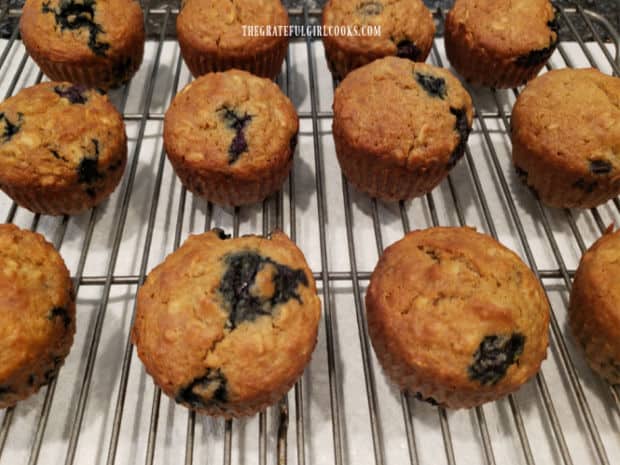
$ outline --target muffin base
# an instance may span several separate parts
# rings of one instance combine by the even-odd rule
[[[43,53],[38,50],[28,48],[28,52],[47,77],[54,81],[65,81],[90,87],[101,88],[105,90],[119,87],[127,83],[134,75],[142,64],[144,49],[144,40],[136,43],[124,53],[114,57],[106,57],[90,63],[84,62],[60,62],[51,60]]]
[[[17,185],[0,184],[0,188],[19,205],[35,213],[58,216],[79,214],[99,204],[108,198],[122,180],[127,160],[127,149],[125,144],[122,159],[122,164],[112,172],[108,172],[103,183],[95,185],[95,195],[91,196],[85,191],[83,186],[77,183],[61,188],[55,187],[47,188],[39,186]]]
[[[517,137],[512,136],[512,158],[520,178],[531,188],[543,203],[549,206],[559,208],[592,208],[604,203],[620,194],[620,178],[614,179],[604,175],[598,176],[588,173],[578,173],[565,169],[556,163],[548,162],[544,155],[533,153]]]
[[[194,47],[183,38],[182,34],[179,34],[179,43],[182,56],[192,75],[196,77],[212,72],[225,71],[231,69],[238,69],[247,71],[258,76],[273,79],[278,76],[285,58],[288,46],[288,39],[284,38],[268,49],[251,55],[246,55],[233,57],[215,53],[196,51]]]
[[[289,174],[293,161],[292,153],[288,158],[288,162],[280,167],[274,167],[262,176],[250,179],[242,178],[229,174],[218,172],[201,173],[186,165],[182,159],[169,155],[169,159],[177,175],[186,189],[198,196],[205,198],[209,201],[219,205],[234,206],[253,204],[263,200],[280,189]]]

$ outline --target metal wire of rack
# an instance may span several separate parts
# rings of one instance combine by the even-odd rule
[[[158,39],[147,42],[145,63],[132,83],[110,95],[124,116],[130,138],[130,159],[122,185],[107,203],[79,217],[50,218],[26,212],[2,195],[0,205],[7,221],[44,233],[62,253],[71,269],[78,301],[78,331],[75,344],[58,378],[33,398],[3,412],[0,427],[0,463],[106,463],[191,463],[403,464],[620,464],[620,393],[591,374],[565,328],[566,303],[578,258],[612,221],[620,224],[620,202],[617,198],[600,207],[585,212],[548,209],[516,181],[510,167],[510,108],[519,91],[471,90],[477,117],[464,159],[435,191],[411,202],[389,205],[372,200],[350,188],[338,169],[330,133],[332,82],[325,65],[320,42],[309,37],[293,40],[278,83],[297,105],[302,122],[296,164],[283,190],[255,207],[222,209],[186,193],[168,165],[161,142],[163,112],[175,92],[190,80],[175,43],[165,35],[178,9],[145,7],[145,17],[160,25]],[[188,235],[218,225],[238,234],[282,229],[304,249],[318,282],[323,304],[323,324],[314,359],[303,377],[280,403],[250,420],[222,421],[194,415],[163,396],[145,375],[129,340],[136,290],[148,272]],[[382,374],[369,344],[362,299],[371,270],[384,247],[411,229],[441,224],[471,225],[494,236],[521,254],[542,282],[553,309],[550,355],[538,377],[509,398],[468,411],[448,411],[422,403],[394,389]],[[560,9],[562,25],[575,39],[561,42],[546,68],[589,65],[620,76],[619,37],[605,18],[579,7]],[[0,45],[0,91],[6,97],[44,77],[24,52],[16,26]],[[288,12],[306,25],[319,11],[297,8]],[[448,66],[438,37],[430,59],[434,64]],[[596,40],[585,44],[574,22],[583,20]],[[604,44],[596,25],[606,28],[614,43]],[[0,21],[21,11],[0,6]],[[443,11],[436,11],[436,21],[443,21]]]

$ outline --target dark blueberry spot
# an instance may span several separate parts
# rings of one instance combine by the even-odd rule
[[[373,16],[381,14],[383,10],[383,6],[382,3],[375,1],[363,1],[357,6],[356,10],[362,15],[369,16]]]
[[[61,318],[65,328],[68,328],[70,325],[72,320],[67,310],[63,307],[54,307],[50,312],[48,316],[48,320],[53,320],[56,318]]]
[[[87,87],[82,85],[72,85],[63,87],[59,86],[54,87],[54,92],[62,98],[66,98],[68,100],[73,104],[85,104],[87,101],[87,97],[84,93],[87,91]]]
[[[550,45],[544,48],[533,50],[526,54],[517,57],[516,62],[517,66],[527,67],[531,67],[544,64],[550,57],[553,53],[557,44],[559,36],[557,34],[555,38],[551,37],[550,41]]]
[[[226,378],[219,368],[217,369],[208,369],[205,375],[195,379],[188,385],[180,390],[175,398],[175,402],[188,404],[193,408],[206,408],[211,405],[219,405],[224,404],[228,401],[227,386],[227,382]],[[205,399],[205,395],[211,394],[209,398]]]
[[[7,394],[13,393],[13,391],[11,387],[6,385],[0,385],[0,398]]]
[[[597,175],[602,175],[609,174],[612,170],[612,164],[605,160],[596,159],[598,160],[590,160],[590,173]]]
[[[294,299],[301,303],[301,299],[297,291],[298,284],[308,285],[307,277],[302,269],[294,270],[284,265],[279,264],[254,252],[247,251],[228,255],[225,260],[228,267],[221,281],[219,291],[222,295],[228,307],[229,315],[229,328],[233,329],[244,321],[253,321],[260,315],[271,315],[278,304]],[[271,265],[276,269],[272,278],[275,289],[273,296],[269,297],[253,295],[251,291],[258,273],[266,265]]]
[[[411,41],[407,39],[402,40],[396,44],[397,50],[396,56],[401,58],[405,58],[413,61],[417,61],[421,54],[420,49]]]
[[[435,406],[439,406],[440,404],[432,397],[423,397],[421,393],[420,392],[416,392],[413,394],[414,398],[420,401],[428,403],[431,405]]]
[[[11,122],[8,118],[4,113],[0,113],[0,122],[4,122],[4,128],[0,136],[0,143],[5,143],[11,140],[14,135],[18,133],[23,123],[23,114],[18,112],[18,118],[15,123]]]
[[[467,141],[470,132],[470,128],[468,123],[466,109],[456,109],[450,106],[450,112],[456,117],[455,130],[459,136],[459,142],[451,154],[447,166],[448,170],[452,169],[464,154]]]
[[[584,191],[587,193],[592,193],[596,189],[598,184],[597,181],[587,182],[584,178],[580,178],[574,183],[573,183],[572,187],[574,187]]]
[[[557,33],[555,34],[559,34],[560,26],[559,21],[560,15],[559,11],[555,10],[555,7],[554,9],[555,11],[553,19],[547,22],[547,25],[551,31]]]
[[[226,234],[224,230],[220,228],[213,228],[212,231],[215,232],[220,240],[226,240],[231,238],[231,236],[230,234]]]
[[[98,170],[99,144],[96,139],[92,139],[94,149],[94,153],[85,155],[81,160],[77,168],[78,178],[78,182],[88,184],[92,184],[104,177]]]
[[[36,378],[37,377],[33,374],[30,374],[28,378],[28,382],[29,386],[34,386]]]
[[[444,79],[440,77],[436,77],[416,72],[415,75],[416,80],[420,85],[431,97],[435,97],[443,99],[445,98],[447,93],[446,84]]]
[[[50,7],[50,2],[43,3],[42,10],[43,14],[50,13],[54,14],[56,25],[63,30],[78,30],[83,28],[88,30],[89,35],[88,46],[96,55],[105,56],[105,52],[110,48],[109,44],[98,40],[98,35],[104,32],[103,28],[94,21],[96,0],[83,0],[79,2],[75,0],[61,0],[58,9],[54,9]]]
[[[87,188],[85,191],[86,193],[89,197],[94,199],[96,196],[96,190],[93,188]]]
[[[515,171],[517,175],[522,182],[527,184],[528,173],[524,170],[518,166],[515,165]]]
[[[221,112],[221,117],[226,123],[228,128],[235,130],[235,135],[228,150],[229,158],[229,164],[234,164],[242,153],[247,152],[248,148],[247,142],[245,138],[244,130],[252,119],[252,116],[246,113],[241,115],[234,110],[227,107],[222,107],[216,111]]]
[[[481,385],[493,385],[500,381],[505,375],[510,365],[516,363],[523,350],[525,342],[525,335],[515,332],[509,336],[505,335],[497,335],[485,336],[477,350],[473,355],[473,363],[468,368],[468,374],[471,380],[480,382]]]

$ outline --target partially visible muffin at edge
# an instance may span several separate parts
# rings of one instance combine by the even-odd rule
[[[620,78],[608,76],[595,69],[563,69],[548,72],[530,82],[519,96],[513,108],[511,133],[513,162],[520,178],[536,192],[542,202],[550,206],[562,208],[590,208],[601,204],[620,194]]]
[[[541,286],[528,267],[512,252],[493,239],[470,228],[439,227],[412,232],[385,250],[372,275],[366,297],[368,329],[376,355],[389,378],[401,388],[415,394],[419,399],[451,408],[470,408],[502,397],[516,390],[538,372],[542,361],[546,358],[548,341],[549,306]]]
[[[613,232],[611,228],[586,251],[581,260],[572,287],[569,309],[569,325],[591,368],[610,384],[620,384],[620,234],[620,230]]]
[[[282,31],[273,31],[279,27],[289,26],[288,14],[280,0],[185,0],[177,19],[176,29],[181,52],[184,60],[191,72],[196,77],[210,72],[223,71],[235,68],[245,70],[262,77],[273,79],[279,74],[288,46],[288,36]],[[255,32],[252,27],[264,28]]]
[[[113,191],[121,180],[127,160],[127,141],[122,117],[105,95],[95,90],[65,82],[46,82],[24,89],[0,104],[0,188],[18,204],[36,213],[55,215],[78,214],[104,201]]]
[[[435,31],[435,27],[431,13],[421,0],[374,0],[370,1],[348,0],[329,0],[323,9],[322,24],[326,29],[322,39],[329,68],[336,79],[342,79],[351,71],[376,59],[388,56],[396,56],[420,62],[425,61],[431,49]],[[357,29],[358,36],[349,36],[338,31],[343,27]],[[374,34],[374,27],[380,27],[380,35]],[[329,28],[333,28],[331,34]]]
[[[20,32],[28,53],[50,79],[56,81],[65,81],[105,89],[117,87],[127,82],[136,72],[142,63],[145,37],[143,13],[139,2],[135,0],[26,0],[20,20]]]
[[[186,188],[195,194],[220,205],[241,205],[259,202],[280,189],[292,166],[297,139],[298,118],[293,104],[271,80],[258,77],[244,71],[231,70],[221,73],[210,73],[197,79],[184,88],[174,99],[165,116],[164,125],[164,142],[168,157],[176,173]]]
[[[179,403],[198,412],[227,418],[252,415],[281,399],[301,375],[310,358],[316,343],[320,313],[320,304],[312,274],[301,251],[282,233],[277,231],[267,238],[252,235],[231,239],[220,230],[213,230],[207,233],[189,237],[183,245],[150,273],[138,293],[136,318],[132,333],[132,339],[146,370],[165,393]]]
[[[55,377],[71,348],[75,331],[75,308],[74,295],[68,271],[61,256],[40,234],[20,229],[14,225],[4,224],[0,226],[0,248],[2,252],[0,259],[0,408],[10,407],[35,393]]]
[[[333,133],[338,161],[347,180],[361,191],[387,201],[409,199],[427,193],[440,183],[463,155],[473,120],[471,97],[456,78],[445,69],[396,57],[386,57],[352,71],[335,90],[334,104]]]
[[[445,46],[449,61],[459,74],[472,83],[495,88],[507,88],[519,86],[534,78],[554,51],[559,38],[559,26],[554,8],[550,0],[456,0],[446,19],[445,30]]]

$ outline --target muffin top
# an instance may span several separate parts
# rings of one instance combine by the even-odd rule
[[[381,56],[395,55],[405,58],[416,60],[420,59],[421,50],[415,45],[420,42],[427,43],[433,39],[435,31],[435,26],[430,12],[421,0],[331,0],[324,6],[322,20],[324,26],[347,26],[360,28],[365,27],[380,26],[381,30],[380,36],[369,35],[359,36],[351,36],[336,34],[325,36],[324,40],[330,41],[336,44],[339,48],[350,52],[369,53]]]
[[[469,42],[500,57],[509,58],[517,58],[517,63],[521,62],[525,66],[534,65],[541,61],[538,57],[547,56],[549,49],[554,47],[558,39],[559,26],[556,20],[556,12],[550,1],[546,0],[456,0],[453,7],[448,13],[447,22],[449,27],[463,30]]]
[[[473,116],[471,98],[457,79],[445,69],[394,57],[385,57],[349,73],[336,90],[334,100],[334,128],[349,146],[406,167],[419,167],[439,161],[451,167],[457,160],[467,139]]]
[[[58,351],[62,339],[75,331],[75,309],[72,286],[68,271],[63,260],[55,249],[40,234],[20,229],[13,225],[3,223],[0,227],[0,292],[0,385],[10,385],[11,381],[24,380],[30,375],[29,368]],[[33,385],[38,380],[32,380]]]
[[[215,53],[220,52],[229,55],[244,55],[269,49],[283,39],[276,34],[262,36],[245,33],[242,26],[289,26],[288,13],[279,0],[185,0],[177,19],[177,31],[180,40],[190,45],[196,51]]]
[[[456,387],[463,392],[511,391],[535,374],[545,356],[548,343],[549,308],[541,286],[527,266],[512,252],[493,239],[470,228],[441,227],[411,232],[402,239],[386,249],[372,275],[367,297],[368,308],[375,312],[372,318],[389,344],[389,350],[420,372],[444,385]]]
[[[238,176],[261,177],[279,159],[292,157],[298,129],[298,118],[292,103],[272,81],[238,70],[232,70],[221,73],[211,73],[198,78],[183,89],[174,99],[165,116],[164,139],[168,154],[184,158],[184,162],[198,172],[205,170],[233,173]]]
[[[139,2],[134,0],[26,0],[20,22],[20,32],[30,46],[45,51],[51,59],[58,62],[91,61],[116,55],[127,48],[128,44],[144,40],[143,14]]]
[[[548,72],[530,82],[519,96],[513,108],[512,121],[512,136],[517,138],[529,150],[561,165],[576,176],[587,174],[606,177],[620,181],[620,79],[608,76],[594,69],[563,69]]]
[[[189,237],[185,243],[149,274],[137,297],[137,313],[132,336],[145,367],[164,391],[178,402],[193,408],[234,412],[234,403],[252,404],[267,396],[273,391],[280,391],[283,383],[290,386],[302,371],[315,345],[320,312],[320,305],[313,278],[302,253],[283,233],[274,232],[269,239],[251,235],[231,240],[219,229]]]
[[[126,137],[122,117],[106,97],[96,90],[61,82],[46,82],[22,90],[17,94],[0,104],[0,184],[6,183],[21,186],[45,187],[52,190],[56,186],[69,186],[77,184],[83,187],[87,192],[106,176],[106,171],[112,172],[122,168],[126,151]]]

